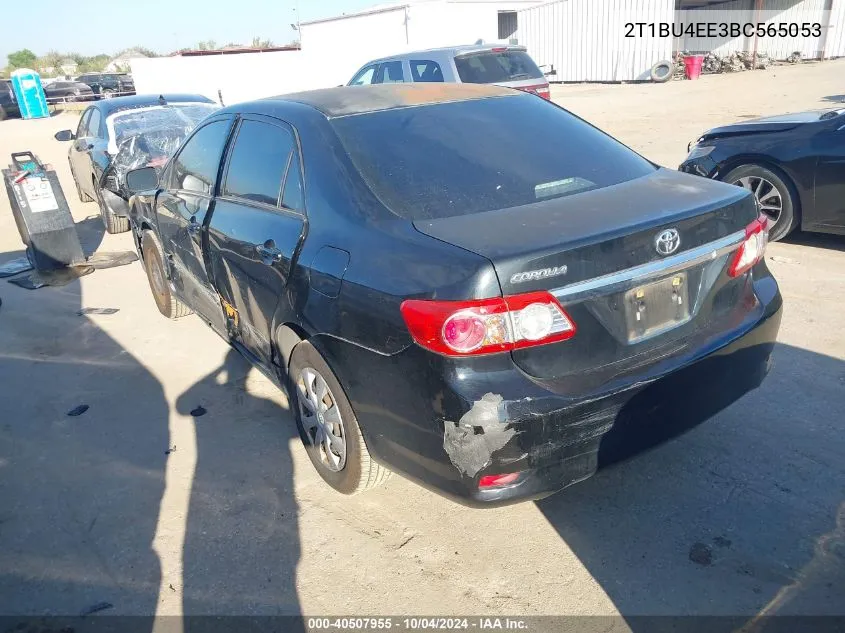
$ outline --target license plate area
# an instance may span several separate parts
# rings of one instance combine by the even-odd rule
[[[686,272],[681,272],[666,278],[634,288],[626,292],[624,296],[625,314],[628,344],[635,343],[652,337],[688,322],[691,318],[687,277]]]

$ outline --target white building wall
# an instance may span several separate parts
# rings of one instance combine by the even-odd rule
[[[411,21],[406,24],[406,16],[411,10],[401,6],[394,9],[374,11],[365,14],[349,16],[303,24],[300,26],[301,32],[302,58],[305,63],[321,65],[314,67],[314,72],[325,78],[324,87],[347,83],[357,69],[370,60],[406,50],[409,44]]]
[[[845,0],[832,0],[830,15],[830,28],[828,32],[825,44],[825,58],[845,57]]]
[[[543,0],[509,0],[491,1],[469,0],[441,0],[414,4],[409,8],[410,42],[411,48],[418,49],[472,44],[479,40],[490,42],[498,42],[498,11],[515,11],[539,4]]]
[[[518,12],[517,38],[520,44],[525,45],[533,59],[547,71],[553,66],[556,73],[548,78],[552,81],[594,82],[648,80],[654,63],[672,58],[672,39],[645,37],[625,38],[625,26],[627,22],[673,22],[674,0],[557,0]]]
[[[680,11],[676,13],[677,23],[704,22],[721,22],[751,23],[762,22],[777,26],[782,22],[788,24],[819,23],[823,26],[822,37],[756,37],[756,50],[778,60],[785,59],[794,52],[801,51],[803,58],[821,58],[826,42],[828,21],[832,16],[829,10],[832,0],[764,0],[762,12],[757,13],[754,0],[736,0],[711,8]],[[697,38],[685,36],[676,41],[677,50],[695,52],[714,52],[719,55],[742,51],[754,51],[755,38],[742,36],[735,38]],[[830,32],[841,31],[845,23],[840,17],[839,22],[830,21],[834,27]]]
[[[131,60],[131,67],[137,93],[185,92],[202,94],[217,101],[218,89],[222,92],[224,103],[228,105],[238,102],[313,88],[326,87],[326,82],[314,69],[320,68],[319,63],[304,63],[300,51],[282,51],[278,52],[180,57],[142,58]]]

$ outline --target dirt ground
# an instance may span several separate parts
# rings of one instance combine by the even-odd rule
[[[800,235],[770,247],[767,257],[785,296],[785,313],[773,370],[763,387],[688,434],[543,501],[493,510],[468,510],[396,476],[377,491],[351,498],[337,495],[318,479],[300,445],[285,398],[193,316],[171,323],[158,315],[140,264],[100,271],[64,287],[29,291],[0,282],[0,614],[77,614],[101,602],[111,605],[103,614],[598,614],[626,616],[622,630],[644,630],[631,616],[646,614],[845,614],[845,239]],[[557,86],[555,99],[657,162],[674,168],[684,158],[687,143],[710,126],[747,117],[830,106],[845,99],[845,60],[662,85]],[[76,126],[76,116],[66,114],[39,121],[0,122],[0,157],[5,165],[11,151],[29,149],[56,166],[88,250],[131,249],[129,236],[104,236],[95,205],[78,203],[66,161],[67,146],[51,139],[55,131]],[[21,254],[22,248],[6,197],[0,194],[0,264]],[[120,309],[116,314],[77,316],[86,307]],[[91,407],[77,418],[65,415],[81,403]],[[207,411],[200,418],[190,415],[200,405]]]

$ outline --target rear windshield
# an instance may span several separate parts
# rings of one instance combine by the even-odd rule
[[[474,83],[478,84],[499,83],[532,79],[544,79],[544,75],[526,52],[508,50],[499,52],[489,51],[458,56],[454,59],[459,77],[463,83]]]
[[[333,124],[352,161],[372,191],[395,213],[410,220],[442,218],[520,206],[625,182],[651,173],[655,168],[651,163],[602,132],[555,105],[534,95],[516,93],[509,96],[395,109],[333,119]]]

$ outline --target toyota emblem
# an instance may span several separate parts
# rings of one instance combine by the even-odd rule
[[[660,255],[666,256],[675,252],[680,247],[680,236],[677,229],[672,228],[663,231],[658,234],[655,239],[655,248]]]

